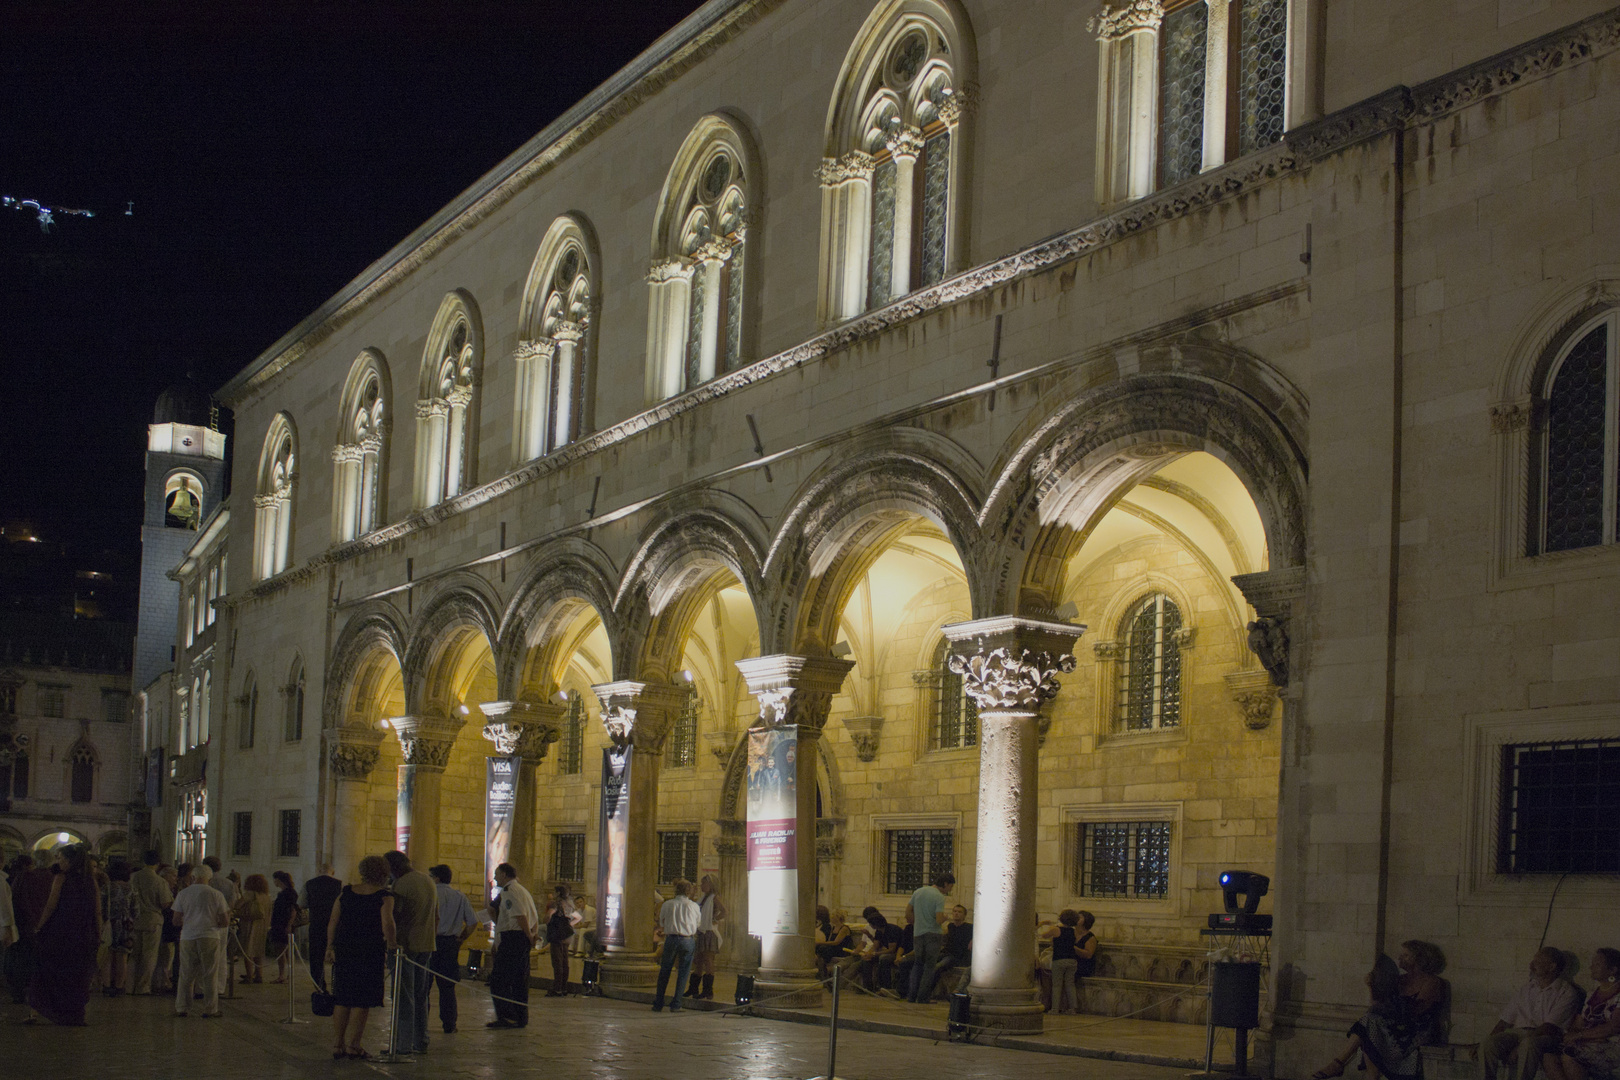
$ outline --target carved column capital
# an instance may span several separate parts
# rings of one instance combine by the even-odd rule
[[[912,126],[901,124],[891,129],[886,136],[886,144],[892,156],[910,158],[914,160],[921,155],[924,144],[924,138],[921,130]]]
[[[703,739],[707,744],[711,752],[723,769],[728,764],[737,745],[738,737],[736,732],[724,730],[711,730],[703,733]]]
[[[416,402],[415,411],[418,419],[430,419],[434,417],[445,417],[449,415],[449,404],[441,399],[423,399]]]
[[[583,339],[585,328],[583,323],[566,320],[558,320],[552,328],[552,336],[556,341],[576,344]]]
[[[519,341],[514,351],[514,359],[521,361],[548,360],[553,356],[556,350],[556,341],[548,336],[537,339]]]
[[[735,662],[751,692],[760,702],[760,714],[756,726],[769,728],[793,725],[799,726],[801,739],[818,736],[826,722],[833,697],[839,690],[855,662],[827,657],[809,657],[786,654],[778,654]]]
[[[1097,34],[1100,40],[1107,41],[1116,39],[1137,31],[1158,29],[1163,21],[1164,9],[1161,0],[1128,0],[1118,7],[1106,6],[1088,21],[1088,29]]]
[[[417,716],[403,716],[388,719],[386,723],[393,730],[401,745],[404,764],[421,767],[429,771],[441,772],[446,768],[455,739],[465,722],[464,718]]]
[[[815,171],[816,178],[823,187],[836,187],[850,180],[869,179],[874,171],[876,162],[873,156],[862,151],[851,151],[835,159],[824,159],[822,164]]]
[[[1117,641],[1099,641],[1093,643],[1092,647],[1095,658],[1100,662],[1107,662],[1118,661],[1123,657],[1125,650],[1125,643]]]
[[[1229,695],[1242,713],[1245,724],[1250,730],[1262,730],[1271,723],[1278,698],[1278,688],[1273,682],[1269,673],[1265,671],[1244,671],[1231,673],[1224,676]]]
[[[844,717],[843,723],[854,745],[858,758],[863,762],[872,762],[876,757],[880,747],[881,730],[884,724],[884,716]]]
[[[494,701],[480,704],[479,708],[488,721],[481,730],[482,737],[493,743],[499,756],[519,756],[529,763],[537,763],[545,759],[549,745],[560,740],[562,722],[567,712],[563,705],[526,701]]]
[[[364,448],[359,444],[345,444],[334,447],[332,454],[332,458],[335,463],[358,462],[362,460],[364,455]]]
[[[1048,622],[1011,616],[999,616],[944,626],[943,631],[952,646],[949,669],[963,677],[963,688],[982,714],[990,712],[1037,714],[1043,704],[1054,696],[1060,687],[1055,675],[1075,670],[1074,645],[1086,628],[1078,624]]]
[[[980,102],[980,95],[978,83],[968,82],[960,86],[944,88],[935,104],[940,120],[948,125],[955,125],[965,116],[971,116],[976,113]]]
[[[686,700],[686,687],[665,683],[652,683],[624,680],[592,686],[601,704],[603,725],[611,742],[619,749],[629,746],[642,753],[661,754],[665,738],[673,721]]]
[[[1515,400],[1499,402],[1490,406],[1489,412],[1492,431],[1498,434],[1508,434],[1524,430],[1528,427],[1534,413],[1534,401],[1529,395]]]
[[[379,758],[380,746],[384,736],[380,730],[356,725],[347,725],[327,730],[323,733],[328,767],[332,776],[340,780],[366,781]]]
[[[651,264],[647,276],[647,281],[652,284],[658,284],[674,280],[690,280],[694,271],[693,264],[687,259],[676,257],[655,261]]]

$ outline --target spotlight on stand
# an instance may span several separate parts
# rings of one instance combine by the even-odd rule
[[[963,992],[956,992],[951,994],[948,1007],[948,1017],[947,1034],[949,1041],[968,1040],[970,1026],[970,995]]]
[[[1269,891],[1269,878],[1264,875],[1248,871],[1230,870],[1221,873],[1218,880],[1222,890],[1225,912],[1209,915],[1210,929],[1271,930],[1273,916],[1256,914],[1261,898]]]
[[[585,959],[582,965],[581,983],[584,994],[589,995],[597,992],[600,976],[600,961],[595,959]]]
[[[734,1005],[739,1006],[750,1005],[754,991],[755,977],[751,975],[737,975],[734,999]]]

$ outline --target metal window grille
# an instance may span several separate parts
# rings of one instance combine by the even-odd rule
[[[1620,738],[1513,744],[1502,746],[1497,871],[1508,874],[1557,873],[1620,873],[1620,823],[1611,812],[1620,802]]]
[[[585,720],[585,708],[583,699],[576,693],[569,694],[566,728],[558,757],[559,772],[566,775],[576,775],[582,773]]]
[[[1074,891],[1078,896],[1132,899],[1162,899],[1169,894],[1169,857],[1172,822],[1135,822],[1081,823],[1075,828]]]
[[[954,872],[954,831],[947,829],[898,829],[887,832],[887,893],[909,893],[933,880],[937,874]]]
[[[237,812],[235,815],[233,856],[238,857],[251,857],[252,817],[252,812]]]
[[[1207,51],[1208,4],[1195,1],[1165,13],[1161,31],[1161,58],[1159,156],[1163,184],[1170,185],[1197,175],[1202,166],[1205,82]]]
[[[701,362],[703,347],[703,323],[705,306],[719,299],[707,295],[704,276],[700,266],[698,272],[693,273],[690,278],[687,338],[685,353],[686,377],[686,387],[696,386],[700,381]]]
[[[671,733],[669,750],[666,760],[669,767],[675,768],[696,766],[697,758],[697,743],[699,699],[695,688],[688,686],[686,697],[677,716]]]
[[[945,254],[949,199],[949,171],[952,133],[947,129],[926,138],[921,166],[922,189],[919,269],[915,279],[923,286],[934,284],[943,278],[945,273]]]
[[[659,884],[671,884],[678,878],[690,881],[696,880],[698,869],[698,855],[699,833],[695,831],[659,831]]]
[[[301,832],[301,811],[296,809],[280,811],[280,822],[278,852],[278,857],[296,857],[300,855]]]
[[[877,308],[889,302],[892,289],[894,223],[896,210],[897,169],[892,158],[886,158],[875,166],[872,178],[872,226],[869,258],[868,309]]]
[[[722,371],[733,371],[739,366],[742,317],[744,257],[745,242],[739,240],[733,248],[725,266],[724,277],[724,343],[723,362],[720,366]]]
[[[1163,594],[1154,594],[1143,599],[1126,617],[1122,633],[1125,649],[1118,666],[1118,716],[1120,727],[1128,731],[1142,731],[1179,727],[1181,696],[1181,658],[1176,636],[1182,625],[1181,615],[1176,604]]]
[[[103,718],[106,722],[115,723],[126,722],[129,718],[129,695],[120,691],[103,691],[102,697],[103,709]]]
[[[1242,0],[1239,7],[1238,104],[1238,138],[1240,154],[1247,154],[1282,140],[1285,123],[1284,109],[1287,44],[1287,0]]]
[[[17,691],[17,686],[8,684],[9,685],[0,685],[0,714],[9,715],[16,713]]]
[[[65,691],[59,687],[41,687],[38,693],[38,703],[40,716],[50,718],[65,718]]]
[[[584,833],[563,833],[554,835],[553,879],[559,882],[572,883],[582,883],[585,879],[585,866],[586,838]]]
[[[965,694],[962,677],[950,672],[948,665],[950,653],[949,643],[942,641],[936,652],[933,670],[919,674],[916,680],[925,685],[931,695],[929,749],[954,749],[977,745],[979,727],[977,705]]]
[[[1561,362],[1548,395],[1544,484],[1544,551],[1557,551],[1603,544],[1604,478],[1608,422],[1608,326],[1603,324],[1585,335]]]

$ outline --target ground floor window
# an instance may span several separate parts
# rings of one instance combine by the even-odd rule
[[[554,835],[552,878],[556,881],[563,883],[583,883],[585,879],[585,862],[586,838],[584,833],[560,833]]]
[[[252,812],[236,812],[235,819],[233,856],[240,858],[251,857]]]
[[[659,866],[658,883],[668,885],[679,879],[695,881],[698,874],[698,858],[699,832],[695,831],[659,831]]]
[[[1080,822],[1075,825],[1074,892],[1079,896],[1124,899],[1162,899],[1168,896],[1172,823],[1167,821],[1121,821],[1117,822]]]
[[[932,881],[940,873],[954,873],[954,831],[949,829],[892,829],[887,832],[887,858],[886,891],[891,894],[909,893]]]
[[[1509,874],[1552,873],[1620,873],[1620,822],[1611,811],[1620,803],[1620,738],[1506,744],[1501,747],[1501,796],[1498,829],[1497,872]]]
[[[298,857],[300,853],[301,829],[301,811],[295,809],[280,811],[280,820],[278,856],[283,858]]]

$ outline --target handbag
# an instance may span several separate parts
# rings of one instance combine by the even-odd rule
[[[335,996],[323,989],[317,988],[311,992],[311,1006],[312,1014],[319,1017],[329,1017],[333,1015],[335,1008]]]

